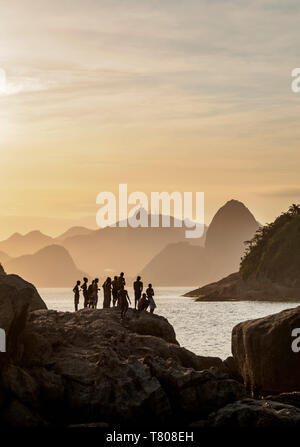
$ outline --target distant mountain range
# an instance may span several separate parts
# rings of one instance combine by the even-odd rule
[[[25,278],[29,282],[33,283],[38,287],[69,287],[78,279],[82,279],[86,274],[78,269],[70,255],[64,247],[56,245],[50,245],[38,251],[34,254],[20,256],[10,260],[4,264],[6,273],[14,273]]]
[[[59,236],[55,238],[55,240],[57,243],[59,242],[63,243],[66,239],[71,238],[77,236],[84,236],[92,234],[95,230],[90,229],[80,226],[74,226],[76,227],[72,227],[65,232]]]
[[[93,230],[80,226],[73,227],[56,238],[52,238],[38,231],[33,231],[24,235],[16,233],[6,240],[0,243],[0,260],[7,271],[17,273],[41,287],[59,287],[70,286],[86,272],[88,276],[104,278],[103,277],[116,275],[125,270],[127,278],[133,278],[140,272],[145,282],[150,281],[156,285],[177,286],[200,285],[206,282],[216,280],[227,274],[237,270],[244,249],[243,242],[251,238],[258,227],[258,223],[248,209],[240,202],[232,199],[218,211],[201,239],[189,240],[185,238],[185,227],[174,227],[175,218],[171,217],[171,227],[146,228],[116,227]]]
[[[11,257],[21,256],[22,255],[35,253],[36,251],[53,243],[53,239],[49,236],[45,235],[39,231],[32,231],[23,236],[19,233],[15,233],[6,240],[1,242],[0,243],[0,251],[5,253]]]

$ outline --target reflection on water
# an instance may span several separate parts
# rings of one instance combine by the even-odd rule
[[[281,311],[288,308],[296,307],[298,303],[281,303],[259,302],[214,302],[210,303],[200,302],[196,302],[191,298],[182,297],[182,294],[194,288],[178,287],[162,287],[157,289],[155,298],[157,306],[156,313],[165,316],[174,327],[179,343],[183,346],[199,355],[210,356],[217,356],[223,359],[231,355],[231,332],[233,327],[240,322],[250,319],[257,318]],[[73,295],[71,290],[67,289],[39,289],[39,293],[46,303],[49,309],[53,309],[63,311],[73,311]],[[132,299],[133,293],[129,288],[129,293]],[[102,306],[102,292],[99,301]],[[80,307],[82,307],[82,298],[81,296]]]

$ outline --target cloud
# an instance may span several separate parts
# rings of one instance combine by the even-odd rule
[[[278,189],[271,190],[273,191],[268,191],[259,193],[259,195],[264,197],[281,198],[297,198],[300,202],[300,187],[290,188],[283,188],[285,187]]]

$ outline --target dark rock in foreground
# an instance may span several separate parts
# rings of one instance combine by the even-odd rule
[[[48,310],[33,286],[14,275],[1,275],[0,280],[0,304],[2,323],[8,332],[8,352],[0,355],[0,427],[98,427],[127,426],[150,427],[179,424],[210,427],[298,427],[300,419],[299,393],[289,392],[299,390],[298,380],[299,361],[290,354],[290,334],[293,327],[299,324],[300,307],[263,319],[242,323],[233,330],[233,356],[222,362],[219,358],[198,356],[178,344],[173,327],[161,316],[129,310],[126,320],[121,321],[119,309],[84,310],[74,313]],[[286,392],[264,401],[248,400],[243,382],[250,391]]]
[[[265,397],[267,398],[265,399],[270,400],[283,403],[289,405],[296,407],[300,410],[300,392],[288,392],[286,393],[282,393],[278,395],[273,395]]]
[[[234,327],[232,334],[232,353],[239,372],[243,379],[248,390],[256,395],[263,395],[295,391],[300,391],[300,353],[292,351],[292,343],[294,339],[292,336],[293,329],[300,328],[300,306],[293,309],[285,310],[279,313],[262,318],[241,323]]]
[[[194,297],[198,301],[265,301],[296,302],[300,301],[300,287],[291,287],[266,279],[250,279],[244,280],[241,276],[239,272],[237,272],[226,277],[217,282],[212,283],[199,288],[185,294],[186,297]]]
[[[226,427],[255,428],[289,428],[300,427],[300,411],[299,409],[289,405],[277,402],[266,400],[261,400],[245,399],[245,400],[232,403],[219,410],[210,416],[206,426],[218,428]]]
[[[25,281],[17,275],[10,275],[0,274],[0,328],[5,330],[7,338],[7,350],[10,355],[16,354],[18,341],[17,341],[26,324],[28,312],[40,309],[46,309],[46,306],[33,285]]]
[[[14,396],[2,412],[1,421],[7,425],[22,425],[23,415],[25,425],[73,425],[102,422],[112,424],[136,424],[148,425],[176,420],[187,421],[197,418],[246,395],[244,387],[215,367],[223,365],[220,359],[199,357],[178,345],[173,328],[165,318],[145,312],[140,313],[129,309],[127,321],[121,322],[118,309],[85,310],[75,313],[64,313],[42,310],[31,313],[22,337],[23,355],[18,364],[6,364],[2,370],[2,381],[6,396]],[[209,372],[202,369],[210,367],[214,367]]]

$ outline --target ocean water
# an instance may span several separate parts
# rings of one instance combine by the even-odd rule
[[[155,312],[166,317],[173,326],[175,330],[178,342],[184,347],[194,352],[199,355],[208,356],[216,356],[224,359],[231,354],[231,332],[233,327],[240,322],[273,314],[285,309],[296,307],[299,303],[281,303],[259,302],[244,301],[244,302],[196,302],[191,298],[182,297],[182,295],[195,287],[162,287],[155,289],[155,299],[157,306]],[[74,311],[74,302],[72,290],[68,289],[53,289],[39,289],[40,294],[49,309],[53,309],[61,311]],[[98,306],[102,308],[103,296],[101,291]],[[129,294],[133,303],[133,292],[128,288]],[[81,295],[79,308],[83,307],[83,301]]]

